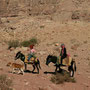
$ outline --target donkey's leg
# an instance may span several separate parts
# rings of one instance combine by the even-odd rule
[[[73,77],[74,76],[74,72],[73,65],[71,69],[70,76]]]
[[[57,68],[58,68],[56,65],[55,74],[57,72]]]
[[[74,75],[74,69],[72,72],[72,78]]]
[[[36,66],[38,75],[39,73],[39,69],[37,63]]]
[[[27,69],[27,65],[28,64],[24,63],[25,68],[25,72]]]
[[[74,75],[74,70],[72,66],[69,66],[68,69],[70,76],[73,77]]]
[[[33,73],[35,69],[35,65],[33,63],[33,68],[32,73]]]
[[[59,69],[60,73],[62,70],[59,65]]]
[[[69,70],[70,77],[73,77],[74,75],[74,71],[72,69],[70,72]]]

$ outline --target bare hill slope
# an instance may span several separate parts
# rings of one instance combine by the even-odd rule
[[[20,90],[18,89],[25,90],[90,90],[90,0],[0,0],[0,16],[1,20],[0,29],[0,74],[4,74],[8,75],[8,78],[13,80],[13,86],[14,90]],[[25,47],[17,47],[16,49],[12,48],[12,51],[8,50],[8,46],[7,41],[13,40],[17,40],[21,42],[21,41],[29,39],[33,37],[37,38],[38,42],[38,44],[34,46],[37,52],[36,55],[39,59],[40,60],[42,69],[40,70],[40,74],[26,73],[23,75],[19,75],[10,73],[11,69],[6,66],[8,62],[13,62],[22,64],[22,62],[18,59],[16,62],[14,59],[15,55],[18,51],[22,51],[26,56],[29,52],[26,50],[29,48]],[[54,72],[55,68],[52,63],[48,68],[45,64],[46,63],[46,59],[49,54],[58,56],[60,54],[59,50],[61,43],[64,43],[67,49],[67,52],[75,59],[77,67],[77,71],[75,74],[76,83],[66,83],[57,85],[52,83],[50,80],[51,76],[52,76],[52,72]],[[32,66],[28,65],[28,70],[32,70]],[[63,68],[61,69],[67,70],[67,68]],[[45,72],[49,72],[47,74],[43,73]],[[59,46],[54,45],[57,43]]]

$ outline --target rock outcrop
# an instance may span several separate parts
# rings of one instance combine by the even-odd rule
[[[54,16],[52,17],[56,20],[60,19],[61,20],[65,20],[63,19],[67,20],[74,19],[72,20],[76,19],[74,20],[78,19],[87,20],[89,19],[90,22],[90,12],[89,14],[90,8],[90,1],[88,0],[0,0],[0,16],[3,17],[17,17],[19,15],[23,16],[24,15],[30,16],[34,15],[32,16],[39,15],[49,15]]]

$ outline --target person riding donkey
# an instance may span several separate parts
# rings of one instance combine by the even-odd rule
[[[61,50],[60,54],[61,58],[61,65],[63,61],[63,59],[67,57],[67,53],[66,48],[64,44],[61,44]]]
[[[62,66],[63,62],[63,59],[67,57],[67,53],[66,48],[64,44],[61,44],[60,48],[61,46],[60,51],[60,55],[59,56],[56,64],[61,64]]]
[[[36,56],[35,57],[36,50],[32,47],[34,47],[34,45],[30,45],[30,53],[28,55],[28,61],[30,61],[33,56],[35,60]]]

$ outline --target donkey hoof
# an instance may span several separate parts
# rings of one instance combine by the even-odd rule
[[[39,72],[36,73],[39,74]]]
[[[34,73],[34,71],[31,72]]]

